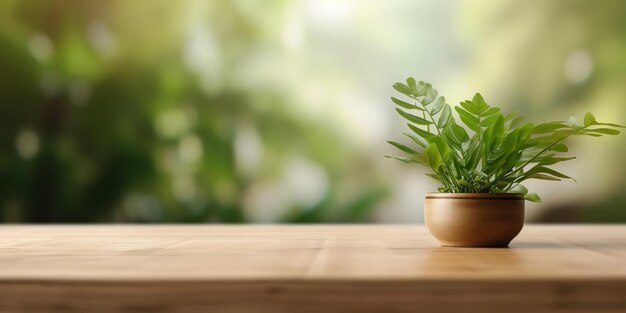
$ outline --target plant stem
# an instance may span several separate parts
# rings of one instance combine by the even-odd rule
[[[424,119],[425,119],[427,114],[432,123],[438,134],[438,135],[442,137],[442,134],[439,125],[437,125],[437,123],[434,118],[426,108],[419,100],[415,99],[422,107],[424,109],[423,114]],[[458,191],[460,187],[459,186],[455,184],[455,180],[450,178],[449,182],[453,190],[457,190]],[[442,164],[444,170],[449,173],[447,174],[450,176],[454,176],[454,174],[447,164]],[[459,171],[456,162],[453,161],[454,166],[458,174]],[[428,130],[430,133],[430,125],[427,125]]]

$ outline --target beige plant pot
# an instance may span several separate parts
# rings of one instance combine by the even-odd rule
[[[464,247],[506,247],[515,236],[521,231],[524,221],[524,200],[521,194],[458,193],[426,193],[424,216],[427,227],[431,233],[443,246]]]

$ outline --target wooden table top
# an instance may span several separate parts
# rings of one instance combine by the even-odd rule
[[[246,226],[205,225],[183,226],[178,225],[142,226],[117,225],[107,226],[0,226],[0,311],[31,311],[23,308],[43,308],[52,305],[91,310],[95,300],[103,311],[120,311],[129,303],[140,306],[159,304],[167,312],[187,312],[194,308],[218,308],[246,312],[246,305],[227,302],[237,294],[246,294],[254,300],[255,311],[287,311],[297,305],[300,312],[315,311],[316,306],[306,305],[336,301],[336,306],[325,307],[323,312],[332,312],[331,307],[343,311],[366,312],[380,304],[376,299],[390,303],[396,312],[415,311],[413,304],[448,303],[451,313],[467,306],[467,300],[480,309],[480,299],[508,305],[515,304],[520,311],[548,309],[561,312],[578,305],[600,312],[626,312],[626,225],[598,226],[594,225],[556,226],[527,225],[508,248],[441,248],[423,226],[410,225]],[[71,301],[71,294],[82,295],[81,301]],[[285,306],[278,300],[282,297],[289,300]],[[67,297],[54,298],[63,292]]]

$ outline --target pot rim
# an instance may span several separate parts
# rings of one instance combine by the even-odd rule
[[[425,198],[428,199],[483,199],[487,200],[494,199],[520,200],[524,200],[524,195],[520,193],[449,193],[431,192],[427,192]]]

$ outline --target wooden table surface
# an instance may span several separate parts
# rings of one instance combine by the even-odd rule
[[[0,312],[316,312],[626,312],[626,226],[549,226],[527,225],[509,248],[441,248],[422,226],[409,225],[255,226],[193,226],[165,225],[161,226],[0,226]]]

